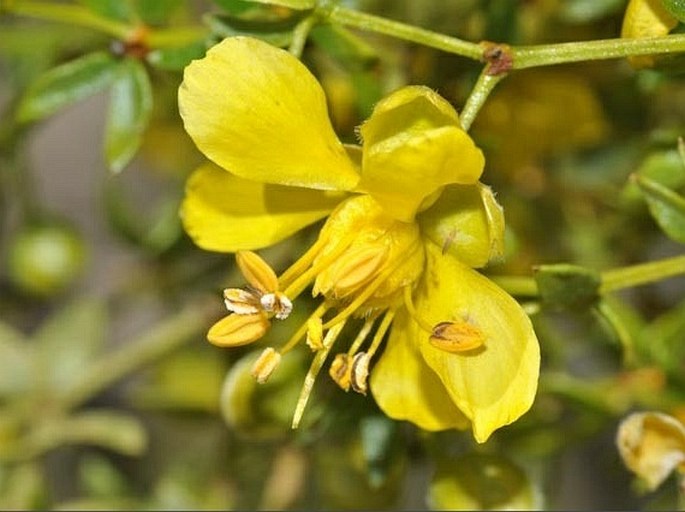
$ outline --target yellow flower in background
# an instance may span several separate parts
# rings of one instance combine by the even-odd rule
[[[182,213],[185,228],[200,248],[234,253],[248,286],[223,291],[229,314],[210,329],[208,339],[221,347],[251,343],[266,333],[274,319],[286,319],[297,296],[311,285],[314,297],[321,297],[320,306],[279,349],[267,348],[252,371],[261,382],[276,370],[281,357],[304,340],[315,353],[292,424],[297,427],[315,379],[343,331],[352,334],[352,345],[331,358],[329,374],[344,390],[371,391],[382,410],[392,418],[409,420],[427,430],[472,427],[475,438],[482,443],[498,428],[517,420],[533,403],[539,371],[539,347],[529,319],[515,300],[474,269],[501,255],[504,224],[502,213],[490,189],[478,182],[484,166],[483,155],[460,125],[457,113],[448,102],[426,87],[404,87],[382,100],[360,130],[363,146],[345,146],[339,141],[330,124],[323,90],[305,66],[290,54],[253,38],[228,38],[186,68],[178,102],[187,132],[212,163],[202,166],[189,178]],[[317,241],[280,277],[252,250],[266,247],[327,216]]]

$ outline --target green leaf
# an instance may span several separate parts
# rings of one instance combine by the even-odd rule
[[[68,305],[44,323],[34,336],[34,341],[37,352],[36,357],[37,374],[34,379],[44,389],[54,396],[66,393],[79,379],[85,368],[102,346],[105,338],[106,326],[106,312],[104,304],[96,299],[82,299]]]
[[[536,281],[541,298],[546,305],[568,308],[579,308],[588,307],[595,303],[599,295],[599,289],[601,282],[601,277],[597,272],[583,267],[567,264],[556,264],[552,265],[542,265],[536,268],[534,277]]]
[[[31,383],[31,364],[29,348],[24,339],[23,335],[7,324],[0,322],[0,397],[3,397],[18,394],[27,389]]]
[[[115,19],[121,21],[128,21],[132,20],[134,15],[133,8],[133,4],[131,1],[113,0],[79,0],[80,3],[92,11],[106,18]],[[158,3],[165,3],[165,0],[164,1]]]
[[[168,22],[171,16],[184,4],[184,0],[136,0],[137,12],[146,23],[154,25],[160,25]]]
[[[9,473],[1,489],[0,506],[3,510],[30,510],[43,508],[41,505],[44,498],[46,488],[44,478],[39,466],[34,462],[29,462],[12,468]]]
[[[639,338],[640,346],[644,352],[648,353],[652,361],[656,363],[673,377],[685,384],[685,345],[683,341],[685,334],[685,300],[675,306],[667,312],[658,317],[646,327]]]
[[[611,295],[607,295],[598,303],[597,312],[600,316],[607,324],[621,346],[623,351],[623,361],[626,366],[631,366],[637,363],[638,354],[636,352],[639,348],[639,337],[641,332],[644,327],[644,322],[637,311],[626,303]]]
[[[253,8],[254,4],[248,0],[214,0],[215,4],[225,11],[234,15],[240,14]]]
[[[42,424],[36,429],[32,441],[43,452],[68,444],[85,444],[103,447],[124,455],[137,456],[143,453],[147,446],[147,435],[139,420],[133,417],[111,410],[93,410]]]
[[[198,41],[188,45],[180,47],[158,49],[149,53],[146,58],[149,63],[159,69],[174,71],[183,70],[192,60],[201,58],[206,53],[206,45],[204,41]]]
[[[112,88],[110,101],[105,130],[105,155],[108,166],[114,172],[121,172],[131,160],[141,145],[143,134],[148,124],[153,104],[151,85],[145,68],[138,60],[126,59],[121,63],[119,72]]]
[[[634,175],[634,179],[639,187],[647,202],[651,214],[663,231],[672,239],[680,243],[685,243],[685,199],[674,191],[647,177],[638,175]]]
[[[347,66],[358,67],[367,67],[375,63],[379,60],[379,56],[373,47],[364,40],[345,28],[338,25],[328,24],[321,24],[314,26],[310,33],[311,39],[327,53]]]
[[[667,11],[671,14],[681,22],[685,22],[685,0],[661,0],[663,5]]]
[[[97,52],[79,58],[50,70],[40,77],[29,89],[20,104],[18,112],[18,119],[23,122],[33,121],[49,116],[65,106],[75,103],[103,89],[115,80],[117,63],[114,57],[104,52]]]
[[[562,19],[567,22],[580,24],[593,22],[617,13],[623,8],[625,8],[625,0],[567,0],[560,5],[560,10],[559,14]]]

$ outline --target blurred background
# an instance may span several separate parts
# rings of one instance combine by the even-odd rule
[[[531,313],[542,348],[543,370],[536,404],[520,421],[497,432],[486,445],[477,445],[468,432],[426,433],[409,424],[386,419],[369,397],[343,393],[325,377],[319,379],[302,428],[292,432],[289,422],[308,362],[307,348],[291,354],[266,386],[255,385],[248,371],[260,347],[221,350],[205,342],[206,329],[222,315],[221,289],[240,280],[231,255],[207,253],[195,247],[183,231],[178,214],[186,177],[204,160],[183,130],[175,100],[184,65],[225,36],[248,33],[286,48],[304,11],[239,0],[21,1],[0,2],[0,508],[164,509],[453,509],[457,508],[572,509],[673,509],[679,502],[675,476],[651,494],[623,466],[613,441],[619,420],[632,410],[660,410],[685,419],[685,279],[679,277],[601,297],[601,302],[521,299]],[[640,175],[679,194],[685,185],[684,151],[677,146],[685,124],[684,58],[655,58],[646,68],[620,59],[517,71],[500,83],[476,119],[471,133],[487,157],[483,181],[495,190],[507,217],[507,262],[484,270],[489,275],[530,276],[537,265],[569,262],[598,272],[681,254],[683,239],[659,218],[631,175]],[[313,29],[301,57],[325,87],[335,128],[343,141],[355,141],[354,131],[383,95],[404,84],[426,84],[461,109],[482,68],[480,63],[391,38],[322,23]],[[476,42],[487,40],[523,45],[620,37],[625,0],[361,0],[342,2],[345,6]],[[286,268],[315,238],[316,226],[261,253],[278,270]],[[118,27],[144,27],[158,38],[116,37]],[[299,325],[298,314],[267,336],[273,340]]]

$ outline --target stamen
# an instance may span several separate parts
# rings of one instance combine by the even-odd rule
[[[486,338],[484,333],[476,326],[465,320],[455,320],[457,321],[441,322],[434,326],[429,341],[431,345],[442,350],[453,353],[459,353],[469,351],[483,346]]]
[[[264,294],[278,290],[278,280],[276,275],[269,265],[259,256],[255,253],[251,251],[238,251],[236,254],[236,262],[241,272],[249,284]]]
[[[311,317],[307,320],[306,325],[307,326],[306,343],[314,352],[324,348],[323,341],[323,329],[321,317]]]
[[[223,347],[232,347],[245,345],[253,342],[264,336],[270,327],[270,323],[265,313],[261,312],[255,314],[241,315],[231,314],[216,322],[209,330],[207,334],[207,339],[213,344]]]
[[[367,391],[367,381],[369,373],[369,369],[370,357],[368,353],[360,352],[355,355],[353,359],[351,371],[351,385],[353,390],[361,394],[366,395]]]
[[[249,291],[237,288],[228,288],[223,290],[224,303],[228,311],[232,312],[239,315],[255,314],[259,312],[260,299],[256,295]]]
[[[351,358],[348,354],[342,353],[338,353],[335,357],[329,369],[329,375],[336,384],[345,391],[349,391],[352,378],[352,366],[350,363]]]
[[[326,312],[329,306],[323,303],[312,313],[307,321],[302,324],[289,340],[279,351],[283,355],[295,347],[304,336],[307,331],[308,327],[308,321],[316,317],[321,318]]]
[[[373,356],[379,347],[394,318],[397,311],[393,309],[386,312],[375,334],[371,344],[367,352],[369,358],[373,357]]]
[[[372,281],[370,285],[357,295],[354,300],[337,315],[323,325],[324,329],[330,328],[339,322],[344,321],[362,305],[387,279],[396,269],[402,262],[398,262],[398,264],[388,267]]]
[[[338,258],[342,253],[352,242],[358,233],[353,231],[340,241],[331,252],[322,257],[307,270],[297,278],[285,289],[284,294],[289,297],[294,298],[298,296],[320,272]]]
[[[252,367],[251,374],[260,384],[264,384],[273,372],[279,365],[281,360],[281,355],[271,347],[267,347],[262,353]]]
[[[347,353],[349,356],[353,356],[359,349],[361,345],[365,340],[372,328],[374,324],[377,317],[375,316],[372,318],[366,319],[364,323],[357,336],[351,345]]]
[[[282,274],[279,279],[279,283],[280,289],[285,289],[289,287],[291,283],[296,277],[304,272],[312,263],[314,261],[327,240],[322,237],[320,237],[305,253]]]
[[[414,306],[412,298],[412,291],[410,286],[406,286],[403,291],[404,291],[404,303],[411,317],[418,326],[429,334],[433,335],[433,328],[432,324],[428,322],[420,316]]]
[[[292,311],[293,307],[292,303],[288,297],[281,292],[275,291],[275,292],[262,295],[260,299],[260,304],[267,313],[274,313],[276,318],[280,320],[286,319]]]
[[[296,407],[292,423],[292,429],[298,428],[300,422],[310,395],[317,376],[321,369],[336,339],[344,327],[344,321],[329,330],[326,334],[323,342],[324,348],[317,353],[312,362],[309,370],[306,376]]]

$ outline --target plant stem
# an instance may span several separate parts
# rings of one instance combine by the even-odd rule
[[[468,131],[477,114],[494,88],[500,80],[506,76],[505,74],[495,75],[488,74],[488,66],[485,66],[481,73],[468,98],[460,115],[460,121],[464,130]]]
[[[616,58],[639,55],[665,54],[685,51],[685,34],[676,34],[662,37],[631,39],[613,39],[529,46],[514,47],[513,69],[521,69],[563,63]]]
[[[326,17],[332,22],[382,34],[413,42],[480,61],[483,53],[482,47],[478,44],[399,22],[390,20],[377,16],[345,8],[339,5],[334,5],[322,13]]]
[[[305,18],[298,23],[293,31],[293,38],[288,51],[293,55],[300,58],[309,34],[311,30],[317,22],[317,17],[312,15]]]
[[[106,355],[86,369],[81,380],[61,401],[60,405],[65,409],[73,408],[90,399],[130,373],[153,362],[192,340],[197,340],[196,336],[205,329],[216,312],[216,300],[195,302],[195,303],[157,325],[137,339],[131,341],[112,353]]]
[[[510,294],[515,296],[536,297],[538,294],[537,282],[532,277],[518,276],[508,276],[488,276],[491,280]]]
[[[678,275],[685,274],[685,256],[678,256],[652,262],[610,270],[602,273],[602,285],[600,289],[600,293],[607,293],[625,288],[647,284]]]

